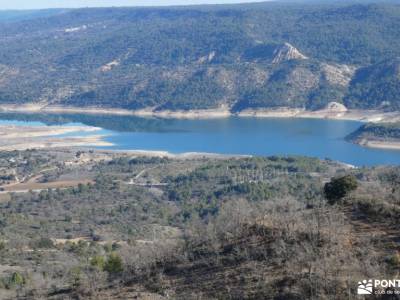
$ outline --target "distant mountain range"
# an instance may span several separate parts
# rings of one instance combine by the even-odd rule
[[[40,10],[0,10],[0,22],[13,22],[27,20],[55,15],[61,13],[67,12],[69,10],[67,9],[44,9]]]
[[[225,107],[235,112],[250,108],[292,107],[313,110],[324,107],[330,102],[339,102],[350,108],[393,110],[400,110],[400,5],[395,3],[350,3],[346,2],[324,3],[311,3],[268,2],[255,4],[156,8],[110,8],[8,12],[0,12],[0,103],[39,103],[44,105],[89,106],[112,108],[138,109],[151,107],[157,110],[183,110]]]

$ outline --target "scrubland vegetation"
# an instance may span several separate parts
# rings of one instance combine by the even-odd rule
[[[62,181],[72,177],[78,180],[91,179],[91,183],[63,188],[0,194],[0,299],[153,299],[356,299],[356,282],[365,278],[392,278],[400,264],[397,220],[399,216],[400,182],[399,168],[384,167],[351,169],[335,162],[299,157],[237,158],[213,158],[201,157],[186,159],[139,157],[121,153],[74,152],[69,150],[33,151],[1,153],[0,163],[3,170],[7,169],[15,177],[3,179],[3,186],[19,179],[48,183]],[[49,164],[57,167],[48,169]]]

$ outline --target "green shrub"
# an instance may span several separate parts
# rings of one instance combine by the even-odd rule
[[[6,242],[2,240],[0,240],[0,251],[7,249],[6,248]]]
[[[389,257],[388,262],[388,263],[394,267],[399,267],[400,265],[400,253],[396,252],[395,254]]]
[[[333,204],[340,200],[344,198],[348,193],[357,189],[358,185],[357,179],[352,175],[347,175],[345,176],[336,178],[332,178],[331,182],[326,183],[324,187],[324,192],[327,199],[330,204]]]
[[[105,264],[106,264],[104,256],[98,255],[96,255],[91,259],[90,264],[94,267],[98,268],[100,270],[104,270]]]
[[[76,266],[76,267],[71,268],[69,272],[70,280],[70,282],[73,287],[77,287],[80,286],[82,277],[82,272],[80,267]]]
[[[26,282],[26,281],[23,275],[17,272],[13,272],[8,278],[2,278],[0,285],[0,287],[4,287],[8,289],[12,289],[14,288],[23,286]]]
[[[10,279],[11,284],[19,286],[23,285],[25,283],[25,279],[24,278],[20,273],[16,272],[14,272],[11,277],[11,281]]]
[[[40,238],[39,240],[35,241],[33,246],[34,248],[45,249],[49,249],[54,247],[54,245],[53,241],[49,238]]]
[[[123,263],[121,257],[117,254],[113,252],[108,257],[104,267],[104,270],[111,274],[115,274],[119,273],[123,271]]]

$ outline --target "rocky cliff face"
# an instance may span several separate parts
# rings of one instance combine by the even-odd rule
[[[324,78],[330,83],[334,85],[338,85],[340,86],[347,87],[349,84],[354,75],[357,68],[353,66],[336,64],[332,64],[322,63],[321,66],[321,70],[322,68]]]
[[[308,59],[308,57],[304,55],[297,49],[295,47],[288,43],[283,43],[285,44],[277,48],[274,52],[274,57],[272,61],[272,63],[276,64],[280,63],[284,61],[295,60],[303,60]]]

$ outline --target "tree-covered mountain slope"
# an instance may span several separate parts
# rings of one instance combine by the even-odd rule
[[[278,107],[282,106],[318,109],[333,101],[342,103],[352,108],[397,110],[400,105],[400,75],[399,71],[400,39],[400,5],[393,3],[342,3],[333,4],[273,3],[241,5],[195,6],[160,8],[107,8],[67,10],[26,20],[0,23],[0,103],[40,103],[46,105],[91,106],[137,109],[151,107],[158,110],[181,110],[225,107],[235,111],[251,108]]]

